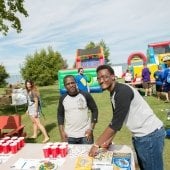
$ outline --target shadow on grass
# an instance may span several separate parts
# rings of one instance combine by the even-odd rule
[[[36,140],[36,139],[31,138],[27,137],[29,138],[25,138],[25,142],[28,143],[37,143]]]
[[[47,131],[48,135],[50,132],[51,131],[55,128],[57,127],[56,123],[50,123],[52,124],[47,124],[45,127]]]
[[[56,129],[56,123],[50,123],[52,124],[47,124],[45,127],[46,131],[47,129],[47,134],[49,134],[51,130],[52,131],[55,127]],[[26,143],[37,143],[36,139],[28,137],[26,137],[25,140]],[[37,138],[41,135],[42,135],[41,131],[39,129],[38,132]],[[50,137],[50,136],[49,135],[49,137]]]

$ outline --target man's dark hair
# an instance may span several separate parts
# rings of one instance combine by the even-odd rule
[[[72,75],[66,75],[64,78],[64,79],[63,81],[65,86],[66,80],[68,78],[73,78],[75,82],[75,77]]]
[[[78,74],[82,68],[83,69],[82,67],[81,67],[79,68],[78,69]]]
[[[98,73],[100,70],[107,69],[111,75],[114,75],[114,71],[112,67],[108,65],[101,65],[97,67],[96,72]]]

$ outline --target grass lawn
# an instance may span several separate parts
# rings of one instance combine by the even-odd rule
[[[60,95],[59,93],[57,83],[56,85],[44,87],[41,87],[40,90],[43,103],[43,113],[45,114],[45,118],[41,117],[41,121],[45,126],[50,136],[50,140],[53,142],[61,140],[60,139],[57,122],[56,116],[56,112],[58,103],[58,100]],[[111,119],[112,115],[111,107],[109,99],[109,95],[108,91],[103,93],[98,93],[92,94],[98,106],[99,110],[99,118],[98,122],[94,131],[94,136],[97,138],[108,124]],[[164,122],[165,126],[170,126],[170,121],[167,121],[166,113],[166,109],[170,108],[170,104],[166,103],[163,102],[165,101],[159,101],[153,96],[151,97],[147,97],[146,99],[149,104],[152,108],[158,117]],[[118,144],[122,144],[131,145],[131,135],[127,128],[123,127],[121,131],[119,132],[114,140],[114,143]],[[26,114],[25,116],[26,107],[24,106],[18,106],[17,109],[18,114],[22,114],[22,121],[25,126],[25,131],[27,132],[27,136],[31,136],[32,134],[32,125],[28,116]],[[165,169],[170,169],[170,139],[165,139],[165,148],[164,157]],[[12,106],[8,106],[4,107],[0,106],[0,115],[10,114],[14,114],[16,109]],[[36,141],[27,140],[27,142],[33,142],[40,143],[43,139],[43,138],[40,132]],[[4,89],[0,89],[0,94],[4,93]]]

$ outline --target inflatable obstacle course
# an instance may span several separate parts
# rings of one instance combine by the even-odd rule
[[[63,70],[59,70],[58,72],[59,88],[60,94],[64,94],[66,91],[65,87],[64,86],[63,80],[66,75],[71,75],[75,76],[78,75],[78,68],[82,67],[84,70],[84,74],[87,76],[88,80],[88,84],[90,92],[91,93],[97,93],[102,92],[102,90],[98,83],[97,79],[96,68],[100,65],[104,64],[105,60],[104,57],[103,48],[99,46],[96,47],[91,49],[77,49],[75,62],[76,68],[74,69]]]
[[[98,83],[97,79],[96,68],[86,68],[88,69],[84,69],[84,74],[87,76],[88,80],[88,85],[91,93],[95,93],[102,92],[102,90]],[[59,70],[58,75],[59,86],[60,94],[64,94],[66,91],[66,89],[65,89],[63,80],[66,75],[71,75],[76,76],[78,74],[77,69],[72,69],[70,70]]]
[[[134,52],[136,53],[132,53],[128,58],[128,66],[130,69],[132,73],[134,79],[134,77],[136,77],[140,79],[141,80],[142,80],[142,76],[141,73],[142,75],[143,64],[146,63],[147,63],[147,58],[143,53],[139,52]],[[155,63],[148,63],[147,66],[149,69],[151,73],[151,80],[153,83],[154,79],[154,75],[153,77],[155,71],[158,69],[158,65]]]
[[[99,46],[96,47],[91,49],[77,49],[76,56],[76,68],[81,68],[79,67],[88,68],[95,68],[100,65],[104,64],[104,59],[105,61],[104,57],[103,48]]]

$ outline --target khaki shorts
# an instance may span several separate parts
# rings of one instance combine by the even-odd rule
[[[148,89],[151,88],[152,84],[151,86],[150,80],[149,82],[143,82],[143,87],[144,89]]]

